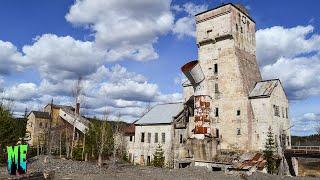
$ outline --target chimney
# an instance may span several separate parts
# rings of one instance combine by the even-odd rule
[[[76,114],[79,115],[80,115],[80,103],[76,103]]]

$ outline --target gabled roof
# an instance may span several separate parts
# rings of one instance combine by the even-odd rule
[[[270,97],[275,87],[280,83],[281,83],[279,79],[270,79],[272,80],[267,80],[261,81],[256,83],[254,89],[250,92],[249,97],[250,99],[257,98],[265,98]]]
[[[74,111],[74,107],[66,105],[64,105],[52,104],[52,107],[54,108],[61,109],[65,108],[63,109],[68,109]],[[46,105],[45,108],[50,105],[51,105],[51,103],[50,103]]]
[[[177,103],[160,104],[155,106],[147,113],[140,119],[136,122],[135,121],[135,125],[139,125],[158,124],[169,124],[173,122],[173,117],[174,117],[180,113],[183,109],[183,105],[182,101]]]
[[[46,119],[50,119],[50,116],[48,112],[36,111],[31,111],[29,115],[32,114],[34,114],[36,118]]]

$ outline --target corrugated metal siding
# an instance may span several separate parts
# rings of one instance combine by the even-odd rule
[[[142,124],[140,125],[147,124],[159,124],[172,123],[173,119],[174,116],[179,115],[177,114],[183,110],[183,103],[170,103],[168,104],[161,104],[157,105],[151,109],[151,110],[135,123],[136,124]]]

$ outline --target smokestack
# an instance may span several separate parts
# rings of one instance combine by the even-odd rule
[[[182,71],[191,83],[193,87],[195,92],[195,96],[198,95],[207,95],[207,92],[204,90],[206,89],[204,83],[203,85],[205,77],[198,60],[193,61],[189,62],[181,67],[181,69]]]
[[[80,103],[76,103],[76,114],[79,115],[80,113]]]

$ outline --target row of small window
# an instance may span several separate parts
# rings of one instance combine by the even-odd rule
[[[281,117],[280,115],[280,107],[276,105],[273,105],[274,111],[274,116],[276,116]],[[282,112],[281,115],[282,114],[282,118],[288,118],[288,108],[281,107]]]
[[[47,123],[44,123],[44,126],[42,122],[39,122],[39,128],[47,128],[48,124],[47,126]],[[29,124],[31,128],[33,125],[33,123],[31,122]]]
[[[158,133],[154,133],[154,143],[158,143],[159,142],[158,137]],[[151,133],[147,133],[147,143],[151,143]],[[161,133],[161,143],[165,143],[165,133]],[[145,134],[143,131],[141,134],[141,142],[145,142]]]
[[[215,110],[215,117],[219,117],[219,108],[216,107]],[[236,113],[237,116],[240,116],[241,112],[240,110],[237,110]]]

